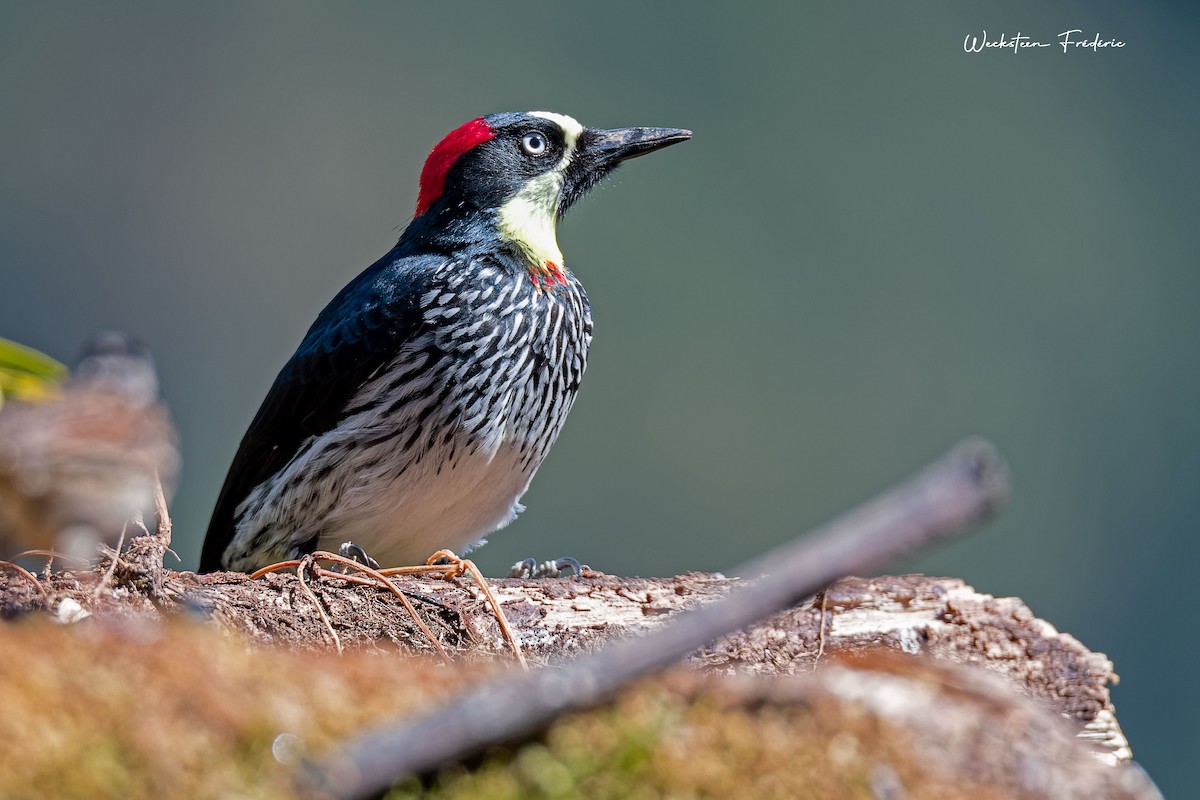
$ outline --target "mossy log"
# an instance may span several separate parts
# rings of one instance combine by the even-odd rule
[[[832,579],[944,537],[988,516],[1003,498],[1003,472],[989,447],[969,443],[891,492],[739,570],[751,580],[696,573],[669,578],[621,578],[586,571],[580,578],[489,581],[533,672],[517,670],[484,586],[463,577],[396,576],[394,590],[305,562],[294,573],[198,575],[162,567],[172,531],[161,494],[156,533],[135,538],[119,556],[111,549],[96,568],[37,577],[8,565],[0,569],[0,615],[20,620],[0,630],[0,740],[20,743],[0,757],[0,790],[12,796],[256,796],[369,797],[392,785],[398,796],[475,797],[681,795],[735,797],[941,797],[986,796],[1156,798],[1155,786],[1135,767],[1109,698],[1112,663],[1037,617],[1019,600],[982,595],[958,579],[918,576]],[[448,764],[475,764],[421,784]]]
[[[792,608],[697,650],[686,662],[710,674],[789,675],[810,673],[826,664],[872,658],[884,653],[931,657],[940,661],[983,668],[1003,678],[1009,687],[1069,720],[1090,751],[1110,766],[1129,761],[1132,752],[1117,722],[1108,687],[1115,678],[1112,662],[1035,616],[1021,600],[980,594],[959,579],[909,575],[868,579],[847,577]],[[234,573],[203,575],[165,570],[149,577],[139,563],[139,549],[152,547],[152,537],[141,537],[113,570],[109,563],[87,572],[62,571],[41,580],[41,592],[13,573],[0,573],[0,606],[10,615],[43,609],[65,622],[141,619],[152,624],[178,612],[257,646],[312,651],[333,650],[329,631],[312,599],[319,602],[346,651],[431,654],[434,646],[393,594],[381,588],[348,583],[333,577],[308,577],[311,595],[301,589],[296,573],[275,573],[256,580]],[[615,638],[651,635],[680,612],[724,599],[742,581],[717,574],[694,573],[668,578],[624,578],[590,572],[589,577],[490,581],[528,659],[535,664],[554,664],[600,648]],[[463,662],[506,660],[510,651],[480,590],[471,580],[403,576],[394,578],[453,660]]]

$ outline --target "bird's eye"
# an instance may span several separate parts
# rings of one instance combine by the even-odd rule
[[[547,151],[547,141],[545,136],[539,132],[531,132],[524,135],[521,141],[522,149],[528,154],[532,156],[541,156]]]

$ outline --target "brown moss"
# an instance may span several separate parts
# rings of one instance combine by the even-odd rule
[[[283,767],[272,753],[272,745],[282,733],[296,737],[288,752],[319,752],[368,723],[434,702],[466,677],[464,671],[437,669],[417,658],[360,655],[344,658],[328,655],[249,650],[243,643],[207,627],[183,623],[122,625],[84,623],[63,627],[38,618],[0,626],[0,741],[6,742],[0,762],[0,783],[6,797],[165,797],[292,796]]]
[[[1075,741],[1073,726],[981,671],[904,656],[828,665],[810,676],[724,677],[682,669],[639,682],[599,709],[562,718],[536,740],[513,750],[494,750],[475,767],[449,769],[425,788],[412,781],[393,788],[392,798],[865,798],[909,796],[927,798],[1053,796],[1023,791],[1021,781],[1034,774],[1059,786],[1087,787],[1086,797],[1150,796],[1112,789],[1120,772],[1100,765]],[[475,663],[449,667],[378,648],[350,650],[344,655],[253,647],[209,624],[96,619],[65,626],[31,615],[0,629],[0,796],[18,798],[68,797],[123,798],[294,797],[288,767],[304,756],[322,756],[338,741],[380,722],[434,707],[456,690],[499,668]]]

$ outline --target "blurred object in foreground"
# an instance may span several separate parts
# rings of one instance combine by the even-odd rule
[[[0,337],[0,409],[7,400],[41,401],[55,396],[61,383],[67,376],[67,367],[42,353]]]
[[[157,377],[151,355],[143,345],[121,334],[105,333],[92,340],[72,376],[58,387],[49,381],[38,402],[27,392],[19,400],[13,393],[0,411],[0,558],[26,548],[56,549],[86,558],[94,557],[97,542],[115,543],[130,519],[153,510],[156,474],[169,497],[175,485],[180,464],[176,432],[159,397]]]

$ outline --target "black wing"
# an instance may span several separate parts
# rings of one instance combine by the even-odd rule
[[[234,511],[256,486],[287,465],[307,438],[329,431],[339,421],[350,397],[418,331],[421,321],[418,303],[433,270],[445,262],[445,256],[421,255],[402,257],[396,248],[350,282],[319,315],[292,358],[284,366],[244,436],[227,475],[208,528],[200,559],[200,572],[222,570],[221,557],[233,537]]]

